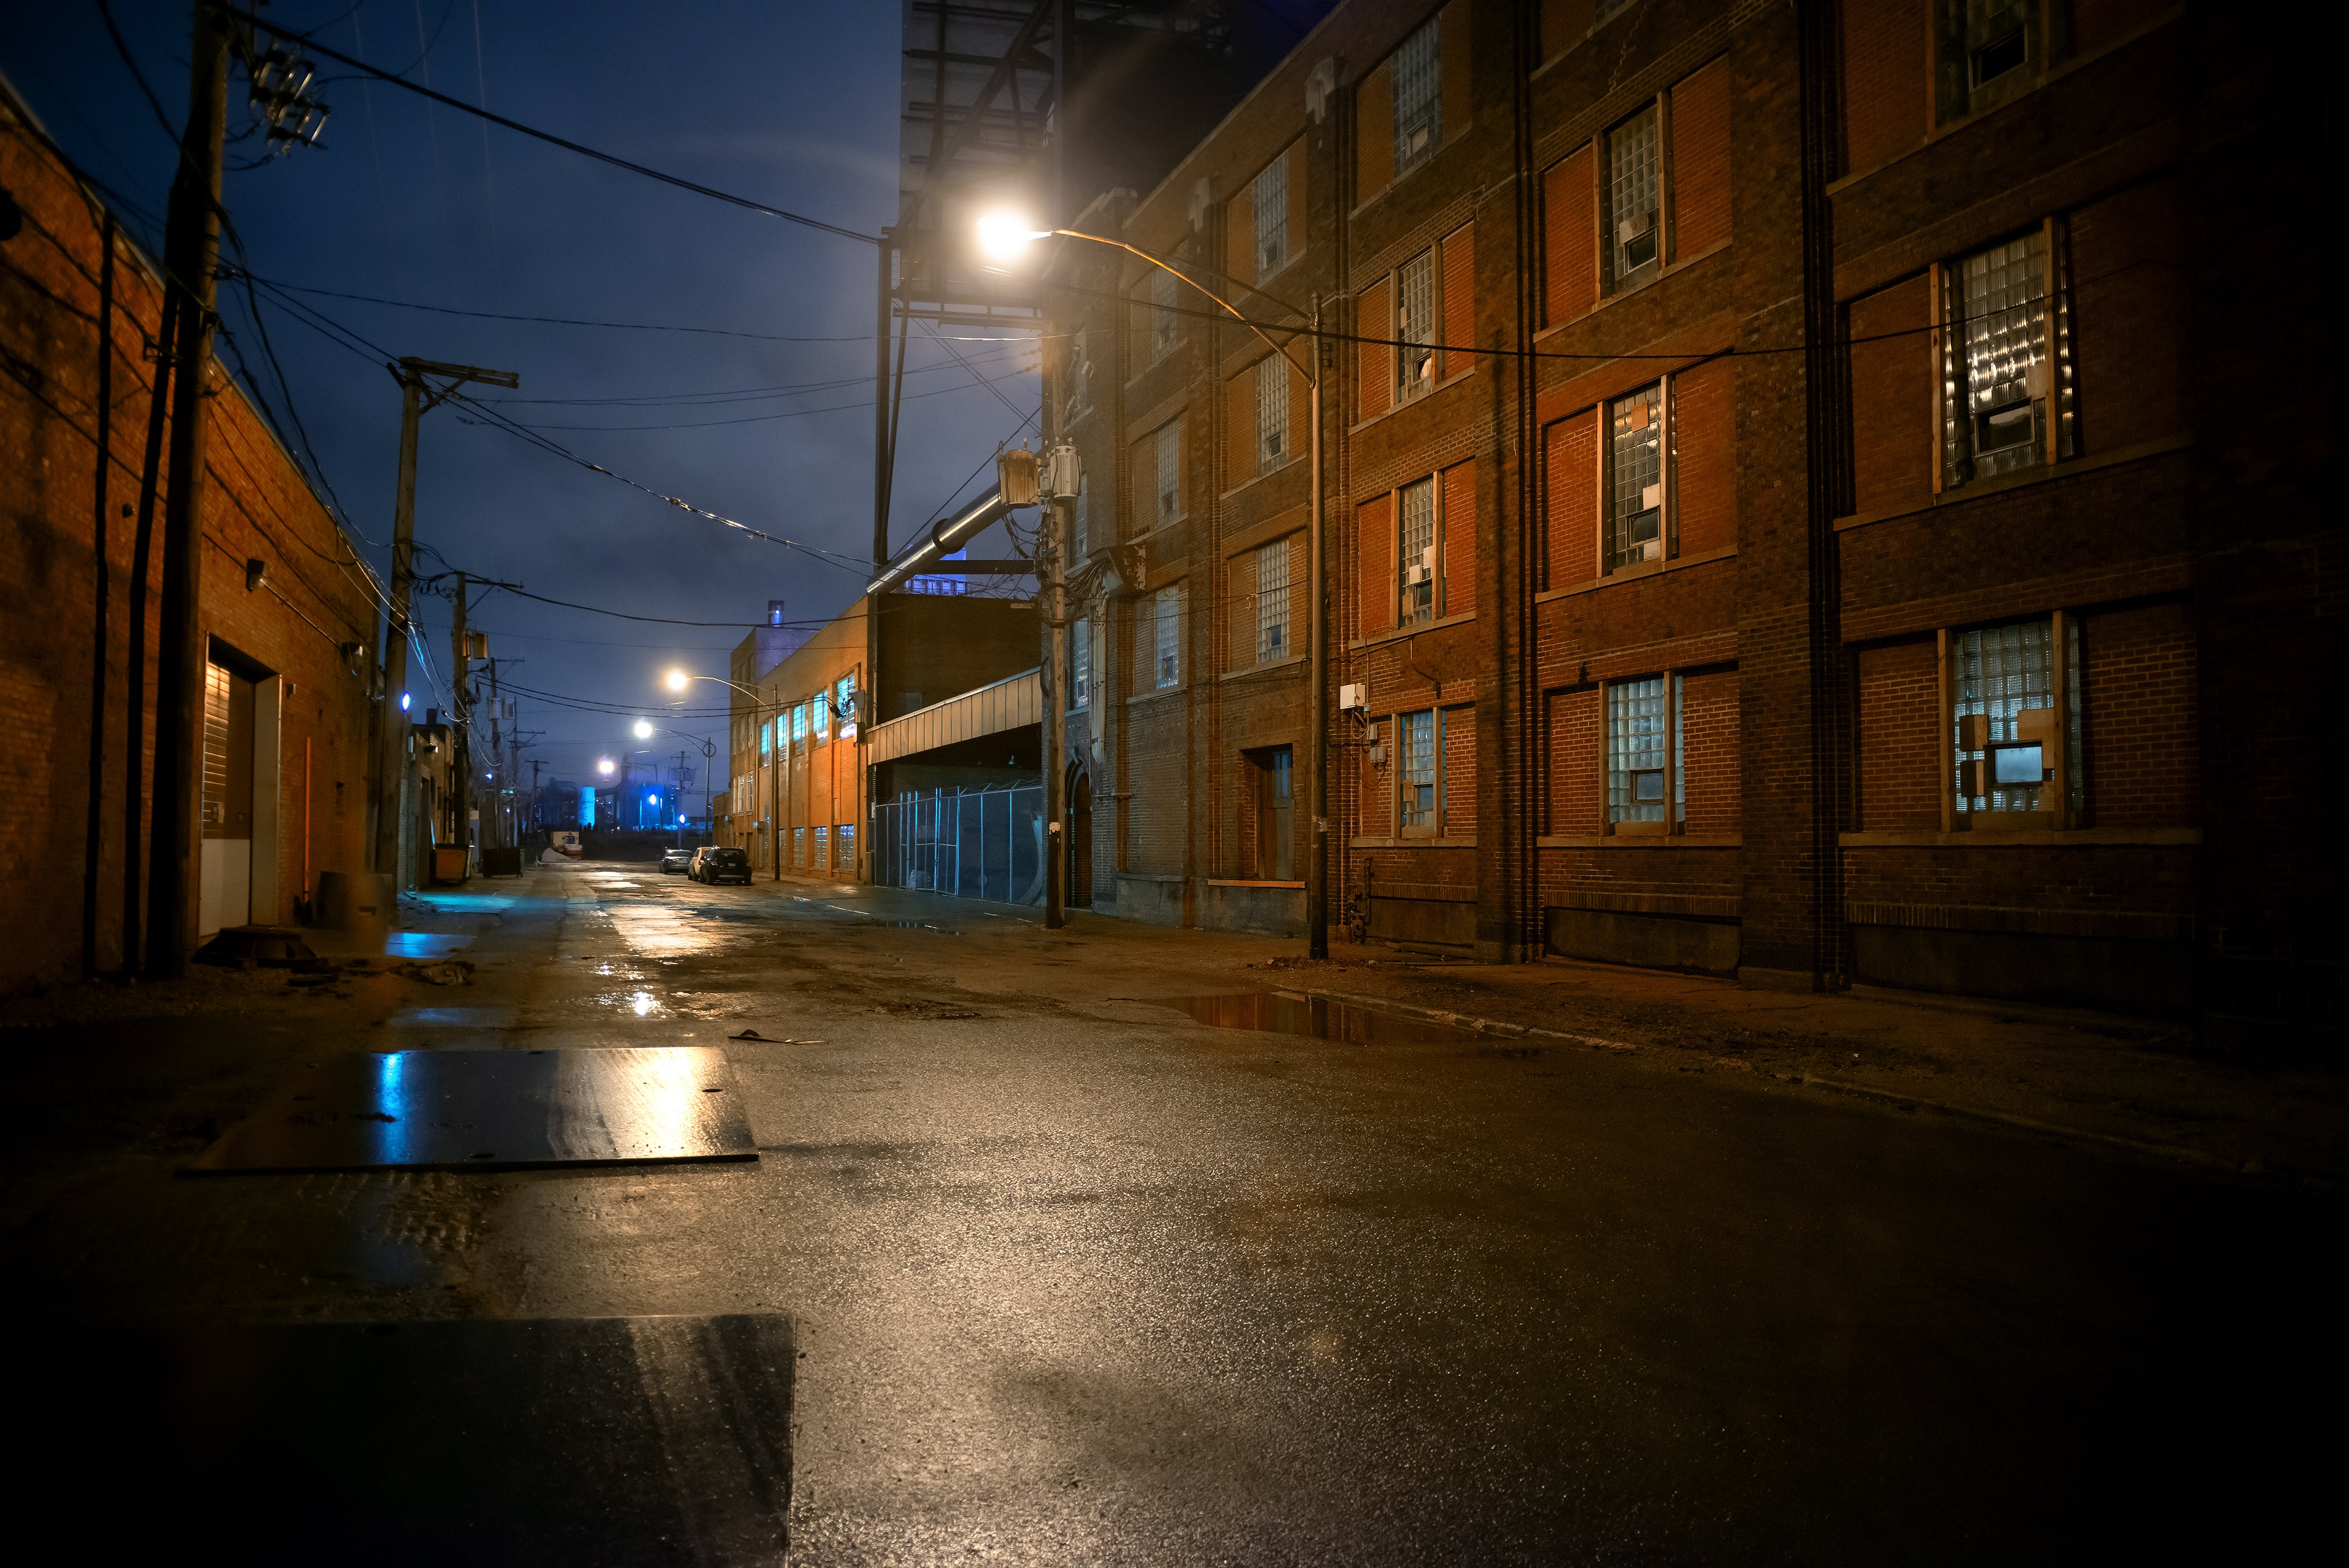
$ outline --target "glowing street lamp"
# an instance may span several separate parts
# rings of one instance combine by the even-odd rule
[[[999,211],[983,216],[977,224],[979,245],[985,253],[999,259],[1008,260],[1015,256],[1030,242],[1050,237],[1059,231],[1032,229],[1018,213]]]
[[[648,721],[639,718],[633,727],[633,732],[637,738],[650,738],[655,732],[654,727]]]
[[[597,766],[600,775],[610,776],[615,770],[616,764],[613,759],[607,758],[599,759]]]

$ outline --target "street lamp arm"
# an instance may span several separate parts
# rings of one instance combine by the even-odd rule
[[[1308,380],[1318,383],[1318,370],[1306,365],[1286,346],[1274,342],[1263,330],[1229,302],[1175,266],[1123,240],[1064,229],[1046,231],[1051,235],[1089,241],[1120,249],[1175,277],[1212,301],[1308,377]],[[1300,316],[1308,314],[1267,294],[1264,297]]]

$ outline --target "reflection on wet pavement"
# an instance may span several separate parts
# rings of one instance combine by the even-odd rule
[[[394,1028],[436,1026],[467,1028],[502,1028],[510,1026],[516,1021],[517,1008],[510,1006],[428,1006],[404,1008],[386,1020],[388,1026]]]
[[[385,953],[391,956],[427,960],[439,958],[470,945],[474,939],[471,935],[415,932],[394,932],[385,938]]]
[[[1179,1008],[1202,1022],[1217,1026],[1292,1034],[1358,1045],[1417,1044],[1482,1039],[1475,1031],[1379,1012],[1322,997],[1308,997],[1286,993],[1260,992],[1159,1000],[1162,1005]]]
[[[652,956],[671,956],[709,951],[718,945],[715,934],[667,905],[616,904],[607,909],[616,929],[634,952]]]

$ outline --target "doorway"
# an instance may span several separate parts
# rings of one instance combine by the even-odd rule
[[[1287,882],[1294,880],[1293,748],[1285,746],[1244,751],[1247,829],[1243,840],[1249,852],[1248,876],[1253,880]]]
[[[274,923],[278,914],[279,724],[284,682],[215,641],[206,663],[202,743],[198,931],[202,938],[228,927],[252,923]]]
[[[1068,877],[1065,903],[1071,907],[1092,908],[1093,899],[1093,875],[1092,837],[1092,806],[1089,773],[1081,769],[1075,773],[1069,789],[1067,808],[1069,816]]]

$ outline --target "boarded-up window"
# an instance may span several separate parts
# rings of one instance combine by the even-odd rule
[[[1870,0],[1841,6],[1847,172],[1868,170],[1923,139],[1927,128],[1926,57],[1929,34],[1925,7],[1931,0]]]
[[[1232,558],[1226,564],[1226,593],[1228,614],[1225,633],[1226,645],[1224,668],[1236,671],[1251,667],[1256,662],[1257,602],[1257,553],[1249,551]]]
[[[1596,301],[1593,170],[1593,157],[1587,147],[1550,169],[1544,181],[1547,318],[1550,325],[1568,321],[1588,311]]]
[[[1245,482],[1260,472],[1261,465],[1256,442],[1252,439],[1257,426],[1258,379],[1253,368],[1232,377],[1226,385],[1226,438],[1225,454],[1228,470],[1224,479],[1226,488]]]
[[[1693,556],[1732,546],[1736,542],[1736,506],[1733,458],[1735,362],[1725,356],[1671,377],[1671,502],[1675,514],[1671,533],[1677,555]]]
[[[1543,830],[1551,835],[1587,837],[1598,834],[1599,824],[1599,697],[1597,687],[1586,686],[1551,693],[1546,702],[1546,820]]]
[[[1368,419],[1385,413],[1392,407],[1395,360],[1392,347],[1386,340],[1392,336],[1391,282],[1383,279],[1358,297],[1356,315],[1358,335],[1365,340],[1360,345],[1358,380],[1361,418]]]
[[[1584,39],[1595,22],[1593,0],[1541,0],[1539,17],[1539,56],[1545,61],[1557,56]]]
[[[1476,607],[1476,544],[1475,469],[1473,461],[1454,465],[1442,471],[1443,531],[1441,614],[1447,616],[1472,613]]]
[[[1678,756],[1684,808],[1683,831],[1692,834],[1735,833],[1741,830],[1742,774],[1738,674],[1733,668],[1692,671],[1681,679]]]
[[[1671,93],[1672,254],[1674,261],[1702,254],[1731,237],[1730,161],[1730,84],[1727,60],[1718,59],[1683,79]]]
[[[1444,355],[1442,375],[1448,377],[1473,370],[1475,366],[1475,346],[1476,335],[1473,225],[1465,225],[1444,239],[1441,246],[1443,342],[1448,346]]]
[[[1369,637],[1381,635],[1392,629],[1394,600],[1392,496],[1380,495],[1356,508],[1355,527],[1357,559],[1356,583],[1359,635]]]
[[[2183,429],[2178,327],[2182,316],[2178,261],[2178,193],[2175,181],[2164,178],[2121,192],[2077,211],[2064,226],[2079,279],[2075,293],[2081,377],[2088,399],[2086,438],[2095,450],[2106,452],[2178,435]]]
[[[1394,178],[1393,137],[1393,60],[1392,57],[1370,71],[1357,90],[1357,177],[1359,196],[1366,198],[1384,189]]]
[[[1855,511],[1861,513],[1880,512],[1927,500],[1931,487],[1933,400],[1931,341],[1929,334],[1930,294],[1930,280],[1921,275],[1853,302],[1849,309]]]
[[[1443,834],[1447,837],[1474,838],[1476,830],[1476,739],[1474,707],[1465,706],[1444,710],[1442,727],[1443,763]]]
[[[1857,649],[1853,658],[1859,737],[1856,749],[1859,828],[1863,830],[1938,830],[1940,820],[1939,769],[1940,685],[1933,638]]]
[[[1545,518],[1547,588],[1563,588],[1588,581],[1596,575],[1598,560],[1595,435],[1598,417],[1595,411],[1588,411],[1552,424],[1545,429],[1544,456]]]

